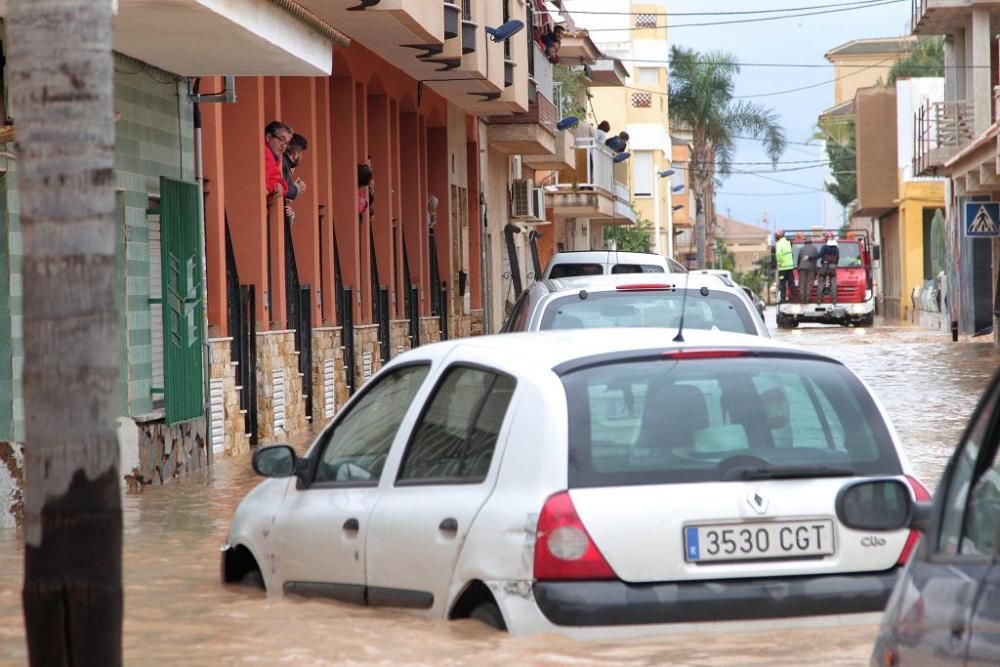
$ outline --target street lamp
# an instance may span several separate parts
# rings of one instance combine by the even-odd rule
[[[677,204],[679,205],[674,205],[672,208],[673,211],[677,211],[684,208],[684,205],[682,204]]]
[[[566,130],[575,127],[579,124],[579,117],[571,115],[564,118],[558,121],[556,125],[556,129],[560,131]]]
[[[659,179],[654,179],[654,225],[655,247],[657,253],[662,255],[660,215]],[[667,178],[675,175],[675,169],[669,168],[664,170],[656,172],[658,178]],[[673,235],[668,234],[667,245],[667,256],[673,256]],[[673,230],[672,217],[672,211],[668,206],[667,213],[667,228]],[[667,193],[668,199],[672,201],[671,196],[671,192],[669,189]]]
[[[503,42],[508,40],[525,27],[523,21],[517,20],[510,20],[495,28],[486,26],[485,30],[493,42]]]

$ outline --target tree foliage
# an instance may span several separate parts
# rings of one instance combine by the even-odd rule
[[[619,251],[640,252],[650,252],[652,245],[651,239],[652,223],[647,220],[639,220],[635,225],[609,225],[604,227],[604,241],[615,241],[615,246]]]
[[[556,101],[557,107],[561,107],[561,113],[563,117],[574,115],[582,121],[586,118],[586,111],[587,79],[583,71],[574,68],[563,64],[556,64],[553,68],[553,80],[561,85],[558,92],[559,97]]]
[[[849,121],[844,129],[845,143],[841,143],[831,137],[826,136],[826,151],[834,181],[825,184],[826,189],[842,207],[848,207],[857,197],[856,152],[856,129],[853,121]]]
[[[888,84],[893,85],[898,78],[915,77],[944,77],[944,36],[934,36],[919,40],[915,47],[908,55],[894,63],[888,74]]]
[[[704,217],[712,218],[712,211],[705,211],[706,197],[715,190],[717,176],[726,177],[731,173],[737,138],[749,136],[760,140],[769,159],[776,164],[785,150],[786,140],[779,118],[773,110],[756,103],[734,99],[734,76],[739,73],[739,66],[732,54],[721,52],[698,53],[694,50],[674,46],[671,50],[671,65],[669,89],[670,108],[672,121],[687,127],[692,132],[692,156],[690,164],[691,188],[696,200],[696,236],[699,240],[699,264],[704,263]]]

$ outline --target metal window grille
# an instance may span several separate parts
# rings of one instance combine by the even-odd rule
[[[635,108],[650,108],[652,105],[652,95],[648,93],[632,93],[632,106]]]
[[[635,28],[655,28],[657,25],[657,18],[655,14],[644,13],[635,15]]]

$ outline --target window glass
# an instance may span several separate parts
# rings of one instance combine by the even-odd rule
[[[390,448],[401,423],[430,368],[426,365],[402,367],[381,378],[365,392],[343,417],[330,430],[319,459],[314,482],[364,482],[377,483]]]
[[[593,292],[582,300],[577,293],[554,299],[542,315],[541,330],[582,328],[633,327],[660,327],[675,328],[679,325],[684,293],[683,289]],[[685,307],[684,327],[694,329],[715,329],[731,332],[757,334],[753,315],[747,303],[737,295],[719,290],[710,290],[708,295],[702,295],[700,290],[689,289]]]
[[[659,265],[633,264],[615,264],[611,270],[612,274],[648,273],[666,273],[663,267]]]
[[[973,484],[965,516],[961,553],[970,555],[991,556],[995,553],[995,542],[1000,524],[1000,457],[995,456],[991,466],[984,470]]]
[[[856,242],[838,242],[839,256],[838,267],[857,267],[862,266],[862,260],[860,254],[860,245]],[[802,243],[796,243],[792,245],[795,264],[797,267],[799,253],[804,244]],[[818,250],[825,242],[821,240],[817,240],[813,242]]]
[[[637,70],[637,83],[643,85],[657,85],[659,82],[659,71],[657,68],[639,67]]]
[[[607,364],[577,371],[563,377],[569,410],[570,482],[573,487],[737,480],[743,469],[776,466],[845,468],[857,475],[900,475],[900,467],[885,424],[865,388],[846,368],[834,363],[804,359],[743,357],[699,360],[662,360]]]
[[[650,196],[652,193],[653,173],[653,163],[651,151],[641,151],[637,150],[632,153],[632,191],[635,196]]]
[[[399,474],[399,481],[450,481],[476,482],[485,479],[503,420],[513,392],[514,382],[511,378],[474,368],[456,367],[448,370],[416,427]]]
[[[529,291],[525,290],[517,299],[509,316],[507,322],[501,331],[504,332],[515,332],[524,331],[527,326],[530,314],[528,304],[530,300]]]
[[[604,271],[604,267],[600,264],[592,263],[561,263],[554,266],[550,272],[549,278],[553,279],[583,276],[602,275]]]
[[[993,412],[990,408],[976,413],[951,469],[947,482],[937,546],[938,551],[945,554],[958,554],[959,550],[966,507],[980,449],[988,431]]]

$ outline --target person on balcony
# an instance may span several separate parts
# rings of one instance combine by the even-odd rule
[[[283,177],[288,186],[288,190],[285,195],[285,210],[286,218],[290,224],[294,224],[295,213],[291,205],[298,195],[306,191],[306,182],[300,177],[294,178],[294,171],[300,163],[303,151],[308,147],[308,141],[301,135],[294,133],[282,157],[283,171]]]
[[[368,188],[373,184],[373,175],[372,168],[367,164],[359,164],[357,169],[358,179],[358,209],[359,217],[369,210],[370,205]]]
[[[610,125],[608,121],[602,120],[597,126],[595,133],[595,144],[604,145],[607,140],[607,135],[610,130]]]
[[[561,46],[561,40],[565,30],[562,25],[557,25],[552,31],[543,33],[541,37],[544,53],[549,62],[557,65],[559,61],[558,52]]]
[[[623,130],[617,135],[610,138],[605,141],[605,145],[617,154],[623,153],[627,150],[627,146],[629,139],[629,134]]]
[[[265,171],[265,191],[269,201],[276,196],[285,196],[289,189],[288,184],[283,177],[282,162],[282,157],[292,137],[293,133],[289,126],[279,121],[274,120],[267,124],[264,129],[265,145],[264,149]]]

